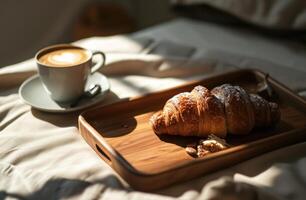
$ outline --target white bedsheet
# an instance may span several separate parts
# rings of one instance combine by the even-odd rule
[[[304,142],[269,153],[212,174],[204,176],[151,193],[145,193],[132,190],[125,182],[121,180],[107,164],[100,160],[80,136],[77,129],[77,113],[59,115],[40,112],[22,103],[17,94],[16,90],[21,82],[35,72],[35,64],[32,59],[28,61],[0,69],[0,198],[31,199],[169,199],[177,198],[188,199],[304,199],[306,184],[306,143]],[[120,98],[126,98],[181,84],[187,81],[201,78],[213,73],[232,69],[236,66],[243,68],[255,67],[267,72],[300,93],[306,89],[306,49],[301,45],[262,37],[246,31],[237,30],[182,19],[174,21],[133,34],[130,38],[119,36],[108,38],[90,38],[76,43],[89,48],[101,49],[107,52],[108,66],[103,72],[109,76],[112,87],[112,92]],[[111,103],[115,100],[109,96],[103,104]],[[155,53],[162,55],[147,55],[148,52]],[[171,77],[164,77],[165,73]],[[143,70],[143,74],[138,73]]]

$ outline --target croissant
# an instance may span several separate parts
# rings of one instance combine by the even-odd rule
[[[228,133],[233,134],[247,134],[255,127],[263,127],[270,126],[276,123],[280,120],[280,113],[278,105],[275,103],[269,102],[255,94],[249,94],[242,88],[238,86],[234,86],[227,84],[225,84],[214,88],[210,91],[206,88],[202,86],[196,86],[190,93],[186,92],[176,95],[167,101],[162,111],[155,113],[150,119],[150,123],[153,129],[156,134],[165,134],[187,136],[197,136],[204,137],[211,134],[224,138]]]

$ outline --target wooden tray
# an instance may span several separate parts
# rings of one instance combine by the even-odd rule
[[[191,91],[195,85],[203,85],[209,88],[225,83],[230,83],[241,86],[248,90],[254,89],[258,83],[263,81],[265,74],[255,70],[241,70],[218,75],[199,81],[187,84],[182,86],[136,98],[131,100],[93,109],[86,111],[79,116],[79,129],[83,137],[96,153],[105,161],[125,180],[136,189],[145,191],[157,189],[177,182],[185,180],[223,168],[227,167],[266,152],[288,145],[306,140],[306,102],[281,84],[269,77],[268,82],[271,86],[277,95],[277,101],[281,109],[281,121],[276,127],[262,130],[254,130],[251,134],[243,136],[227,136],[227,142],[234,146],[226,150],[211,154],[203,158],[193,158],[185,152],[186,145],[197,140],[199,138],[190,137],[166,136],[158,137],[152,130],[148,122],[153,113],[161,109],[167,100],[176,94],[186,91]]]

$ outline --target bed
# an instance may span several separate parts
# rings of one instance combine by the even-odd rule
[[[57,114],[45,113],[32,108],[21,101],[18,95],[18,88],[22,81],[36,73],[35,61],[31,60],[5,67],[0,70],[0,199],[7,197],[19,199],[173,199],[303,199],[305,195],[306,181],[305,169],[306,165],[306,145],[305,141],[259,156],[226,169],[160,190],[149,193],[136,191],[131,188],[104,162],[99,159],[78,133],[77,124],[77,113]],[[109,77],[113,92],[121,99],[128,98],[171,87],[193,80],[197,80],[215,73],[238,68],[256,68],[268,73],[273,77],[286,85],[300,95],[306,97],[306,51],[305,44],[295,42],[279,38],[274,38],[262,35],[244,28],[233,28],[212,23],[192,20],[184,18],[179,18],[132,34],[109,37],[92,37],[74,43],[88,48],[104,50],[107,54],[107,63],[108,67],[101,71]],[[111,99],[107,99],[100,104],[106,105],[112,103]],[[203,68],[202,72],[192,73],[193,69]],[[159,72],[151,71],[158,66]]]

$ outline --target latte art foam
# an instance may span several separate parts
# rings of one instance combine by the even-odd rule
[[[62,49],[49,52],[41,56],[38,60],[43,64],[56,67],[67,67],[76,65],[80,64],[84,62],[88,59],[90,55],[84,50],[75,48],[69,48],[67,49]]]

